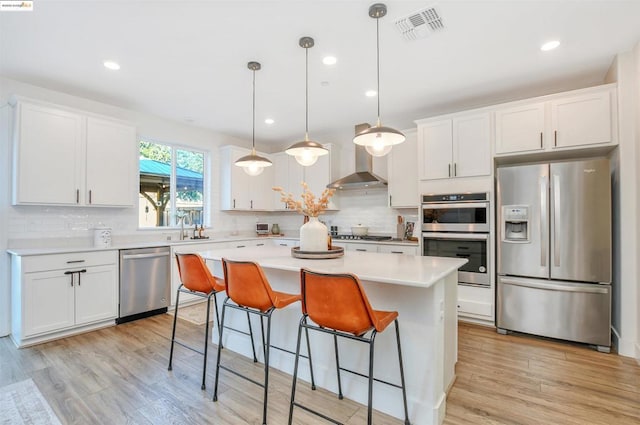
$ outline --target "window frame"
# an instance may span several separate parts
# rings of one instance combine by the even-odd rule
[[[208,174],[210,169],[209,164],[210,154],[207,150],[200,148],[179,143],[172,143],[153,138],[138,135],[137,139],[138,179],[138,194],[140,194],[140,143],[145,142],[163,146],[170,148],[171,152],[171,162],[170,166],[171,170],[169,187],[170,193],[170,199],[168,204],[169,210],[174,212],[170,214],[169,224],[165,226],[153,226],[145,227],[141,226],[139,217],[137,214],[137,226],[138,230],[171,230],[180,229],[176,216],[177,174],[177,150],[188,151],[203,155],[202,186],[202,223],[205,228],[210,227],[211,216],[210,211]],[[140,210],[140,196],[138,196],[138,203],[136,206],[138,213]]]

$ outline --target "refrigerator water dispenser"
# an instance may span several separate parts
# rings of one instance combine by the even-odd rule
[[[520,206],[508,205],[502,207],[503,227],[503,241],[508,242],[525,243],[529,242],[529,221],[528,206]]]

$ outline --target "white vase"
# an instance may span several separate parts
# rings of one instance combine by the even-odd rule
[[[328,251],[328,232],[326,226],[318,220],[318,217],[310,217],[308,222],[302,225],[300,229],[300,251]]]

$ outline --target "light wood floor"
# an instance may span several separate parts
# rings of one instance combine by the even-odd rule
[[[176,348],[173,372],[167,372],[171,316],[162,315],[21,350],[16,349],[8,338],[0,338],[0,386],[32,378],[63,423],[92,424],[260,424],[262,389],[228,373],[221,375],[219,402],[211,402],[215,363],[215,346],[211,345],[206,392],[200,390],[201,356],[180,347]],[[498,336],[493,329],[461,324],[456,382],[448,397],[445,424],[640,424],[640,368],[634,360],[611,354],[603,354],[581,346],[522,336]],[[340,401],[332,394],[322,390],[311,392],[303,382],[297,397],[302,401],[312,403],[349,425],[366,423],[366,407],[346,400]],[[271,376],[269,424],[286,424],[291,381],[289,376],[274,370]],[[224,356],[236,366],[261,380],[262,368],[242,357],[224,351]],[[184,339],[200,344],[202,328],[180,320],[179,331]],[[297,408],[294,417],[297,424],[325,424]],[[401,424],[397,421],[377,412],[374,417],[375,424]]]

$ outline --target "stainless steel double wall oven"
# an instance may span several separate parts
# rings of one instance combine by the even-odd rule
[[[422,195],[421,221],[422,231],[422,250],[424,256],[433,256],[463,258],[468,259],[468,263],[461,267],[458,274],[459,284],[472,286],[487,287],[491,286],[490,245],[490,193],[482,193],[462,193],[458,194]]]

